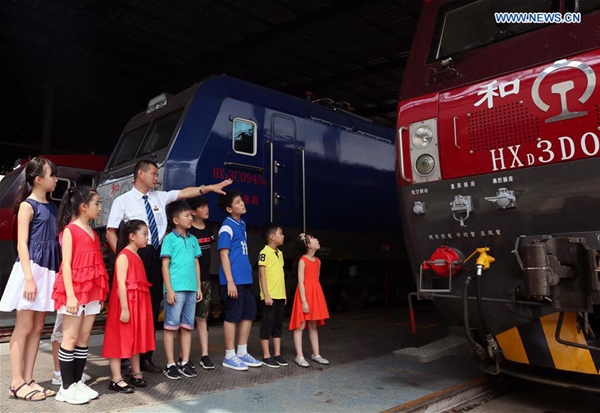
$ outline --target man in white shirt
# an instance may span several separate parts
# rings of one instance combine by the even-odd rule
[[[148,280],[152,284],[151,291],[152,310],[156,328],[160,305],[163,298],[163,281],[161,269],[160,250],[160,243],[165,235],[167,224],[166,206],[173,201],[191,198],[213,192],[220,194],[224,194],[222,189],[232,183],[230,179],[211,185],[202,185],[198,187],[189,187],[181,190],[161,191],[154,191],[158,183],[158,166],[154,161],[142,160],[137,163],[134,168],[134,186],[130,191],[117,197],[112,204],[107,224],[107,240],[111,248],[115,253],[118,237],[118,229],[121,222],[136,219],[143,220],[149,227],[149,238],[147,247],[137,251],[143,262]],[[152,352],[141,355],[141,370],[160,374],[163,370],[152,362]]]

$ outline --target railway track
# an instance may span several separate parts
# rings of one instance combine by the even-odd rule
[[[388,410],[383,413],[553,413],[600,413],[600,398],[596,392],[569,388],[563,388],[541,383],[535,383],[508,376],[487,376],[452,387]]]

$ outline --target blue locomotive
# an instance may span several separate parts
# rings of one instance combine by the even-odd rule
[[[105,226],[113,199],[131,188],[133,165],[141,159],[152,159],[159,165],[161,190],[170,190],[233,178],[235,188],[242,193],[248,211],[244,218],[248,225],[250,256],[253,261],[262,245],[258,229],[264,223],[274,221],[283,226],[288,241],[306,229],[316,233],[321,239],[324,283],[337,288],[329,288],[331,299],[340,298],[347,305],[362,305],[373,292],[384,289],[381,283],[385,268],[392,270],[405,256],[397,210],[394,144],[394,131],[343,110],[327,107],[223,75],[209,78],[176,95],[161,94],[149,102],[147,110],[138,114],[128,122],[110,159],[98,189],[103,199],[103,214],[98,226]],[[216,197],[208,195],[211,219],[216,225],[224,219],[224,214],[216,206]],[[287,258],[293,258],[295,253],[284,248]],[[214,259],[215,265],[210,272],[217,272],[218,259]]]

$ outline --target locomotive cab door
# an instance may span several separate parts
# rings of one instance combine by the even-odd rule
[[[296,152],[296,124],[293,118],[279,114],[274,114],[271,119],[272,142],[270,160],[270,172],[271,220],[283,226],[302,227],[302,215],[299,192],[300,186],[300,177]]]

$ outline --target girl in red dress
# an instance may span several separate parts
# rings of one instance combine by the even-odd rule
[[[63,339],[59,351],[59,361],[62,379],[62,385],[56,396],[56,400],[74,404],[82,404],[98,397],[98,393],[87,386],[81,380],[88,354],[89,340],[95,317],[101,310],[107,295],[108,285],[108,275],[104,264],[98,234],[90,227],[89,220],[98,219],[100,212],[100,195],[93,189],[83,185],[70,189],[65,193],[58,211],[57,228],[62,237],[62,264],[55,281],[52,297],[57,314],[63,314]]]
[[[319,240],[310,234],[301,233],[295,241],[301,255],[297,262],[298,278],[298,284],[294,300],[289,329],[294,331],[294,344],[296,352],[295,362],[302,367],[309,367],[309,363],[304,357],[302,347],[302,337],[303,331],[308,324],[309,336],[312,349],[311,359],[320,364],[327,365],[330,361],[320,356],[317,326],[322,326],[329,315],[323,291],[319,281],[320,265],[320,260],[314,256],[320,248]]]
[[[137,387],[145,387],[147,383],[142,376],[140,368],[140,354],[155,350],[154,328],[150,295],[150,284],[147,280],[146,275],[142,261],[138,254],[138,249],[146,247],[148,240],[148,228],[143,220],[131,220],[121,226],[116,250],[117,256],[111,294],[109,302],[102,356],[110,359],[110,365],[112,377],[109,386],[109,390],[125,393],[133,393],[133,387],[125,382],[121,374],[121,359],[130,358],[132,369],[132,377],[131,384]]]

